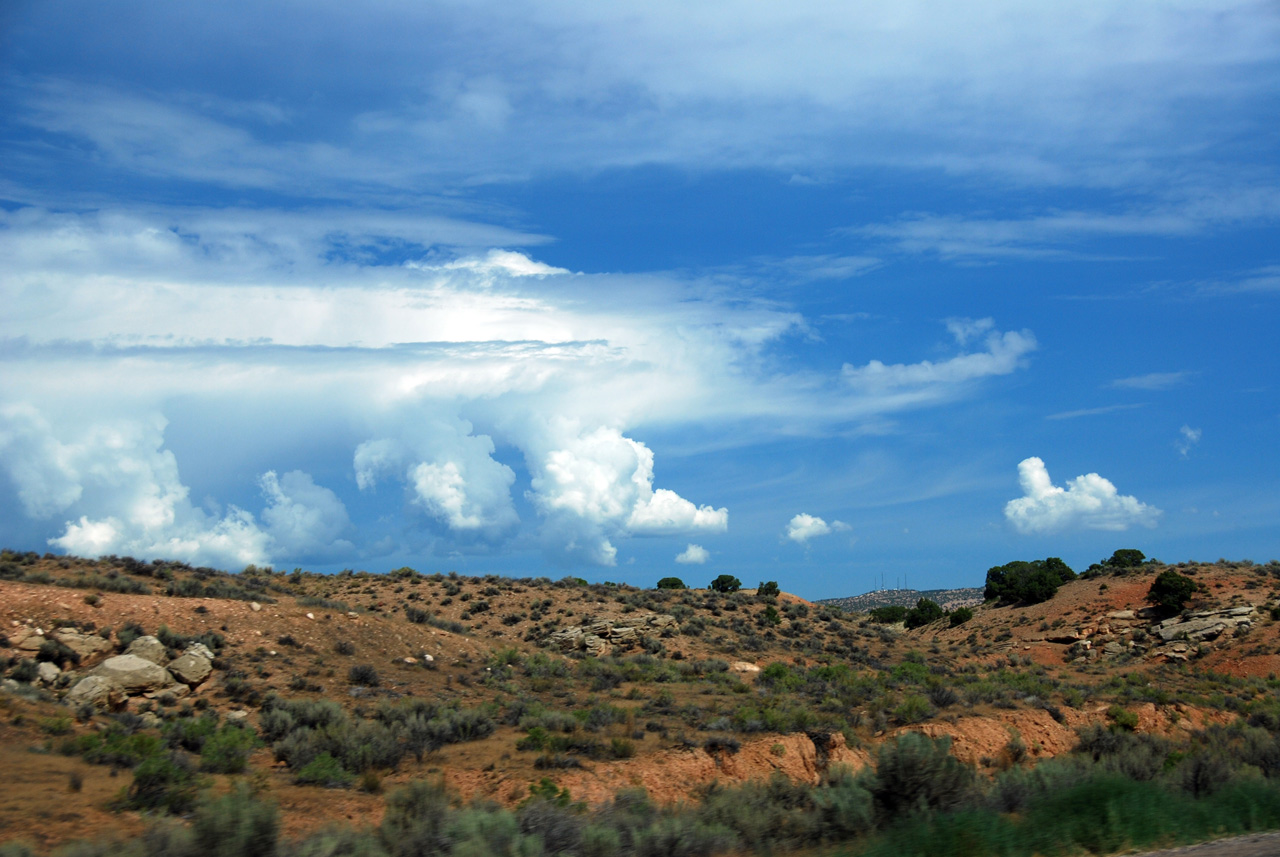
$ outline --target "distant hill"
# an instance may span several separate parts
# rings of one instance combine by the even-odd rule
[[[974,606],[983,602],[983,588],[957,588],[953,589],[915,590],[911,589],[882,590],[870,592],[858,596],[824,599],[819,600],[814,603],[834,606],[850,612],[866,612],[877,607],[899,605],[907,607],[914,607],[919,599],[926,598],[934,601],[947,610],[952,610],[962,606]]]

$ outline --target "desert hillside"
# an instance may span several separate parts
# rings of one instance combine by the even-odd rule
[[[0,561],[0,665],[6,673],[0,698],[0,841],[24,841],[43,852],[94,832],[136,835],[157,815],[190,813],[197,789],[221,793],[242,782],[279,806],[284,838],[298,840],[336,822],[376,826],[396,788],[422,780],[440,782],[456,802],[482,800],[513,809],[548,789],[587,808],[605,806],[623,791],[642,788],[656,807],[706,800],[708,789],[781,777],[813,787],[872,765],[880,748],[907,732],[949,738],[952,755],[988,778],[1079,749],[1082,731],[1094,727],[1180,743],[1235,723],[1280,729],[1276,674],[1280,671],[1280,563],[1191,563],[1096,569],[1037,604],[984,604],[911,628],[790,595],[587,584],[579,580],[472,578],[409,569],[320,575],[249,568],[238,574],[123,558],[95,560],[5,552]],[[165,789],[150,797],[136,784],[149,759],[162,751],[175,766],[191,770],[189,800],[170,807]],[[1147,603],[1153,580],[1171,570],[1196,586],[1181,612],[1168,614]],[[186,779],[170,771],[160,785]]]

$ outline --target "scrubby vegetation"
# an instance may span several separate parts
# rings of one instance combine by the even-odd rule
[[[950,754],[947,742],[909,733],[880,747],[874,767],[858,773],[835,768],[816,786],[792,783],[781,776],[731,787],[711,785],[691,804],[660,807],[641,789],[622,790],[609,802],[590,808],[546,778],[529,788],[528,796],[513,809],[460,801],[437,780],[419,780],[389,794],[382,824],[372,828],[328,828],[297,841],[282,841],[278,808],[243,785],[220,797],[201,797],[191,788],[192,772],[162,755],[139,766],[128,792],[132,807],[195,810],[189,827],[160,823],[136,841],[80,843],[67,848],[65,855],[320,855],[465,855],[482,854],[706,856],[734,853],[769,854],[838,843],[861,855],[910,855],[1110,853],[1118,849],[1184,843],[1212,835],[1280,827],[1280,787],[1269,778],[1273,769],[1250,767],[1247,762],[1270,758],[1277,738],[1240,729],[1210,733],[1188,754],[1125,732],[1083,734],[1078,752],[1033,768],[1011,767],[989,781]],[[307,767],[307,781],[326,786],[345,783],[351,776],[329,755],[320,755]],[[31,854],[11,844],[5,854]]]
[[[71,580],[144,580],[150,595],[96,586],[59,606],[76,616],[46,620],[40,637],[15,626],[0,663],[9,684],[0,723],[30,758],[66,756],[78,769],[60,779],[68,795],[114,792],[111,807],[143,812],[149,831],[137,840],[69,845],[66,855],[253,853],[284,855],[677,854],[779,853],[836,846],[852,854],[1023,854],[1110,850],[1195,840],[1206,835],[1280,825],[1280,681],[1264,671],[1225,675],[1213,653],[1263,660],[1277,651],[1280,564],[1182,564],[1174,569],[1119,550],[1106,571],[1081,582],[1054,558],[991,569],[992,601],[972,608],[929,599],[857,613],[797,599],[770,580],[745,593],[735,577],[703,591],[669,583],[647,591],[623,584],[427,574],[404,567],[382,576],[352,571],[330,576],[252,569],[227,578],[174,564],[5,555],[0,577],[44,589]],[[179,687],[135,697],[116,711],[56,705],[82,668],[85,638],[114,655],[150,632],[173,657],[198,642],[214,654],[216,677],[195,694]],[[347,804],[387,815],[375,828],[291,826],[285,838],[275,800],[288,807]],[[991,746],[956,757],[947,743],[909,730],[960,735],[974,724],[998,734]],[[686,753],[716,774],[699,782],[640,776],[651,763],[679,770]],[[163,600],[195,589],[184,581],[254,594],[254,606],[232,592],[201,603]],[[575,779],[650,784],[585,799]],[[1245,610],[1240,624],[1212,628],[1208,608]],[[770,768],[821,772],[816,784],[764,776]],[[1177,616],[1198,635],[1168,630],[1150,616]],[[1046,575],[1058,597],[1036,600]],[[734,782],[738,771],[754,771],[753,782]],[[110,612],[129,598],[140,610]]]

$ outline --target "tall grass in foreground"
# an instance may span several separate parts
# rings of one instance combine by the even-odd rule
[[[862,847],[847,852],[864,857],[1028,857],[1035,855],[1110,854],[1133,848],[1150,848],[1187,844],[1221,836],[1280,827],[1280,788],[1263,780],[1236,781],[1201,799],[1151,783],[1138,782],[1116,774],[1104,773],[1035,799],[1021,815],[1002,814],[992,809],[979,809],[901,819]]]

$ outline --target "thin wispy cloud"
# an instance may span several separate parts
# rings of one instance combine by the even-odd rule
[[[1103,415],[1146,407],[1146,403],[1126,403],[1060,412],[1046,416],[1045,420],[1061,420]]]
[[[1183,459],[1188,458],[1192,449],[1200,442],[1202,435],[1202,429],[1194,428],[1184,424],[1179,431],[1179,437],[1175,443],[1175,447]]]
[[[1195,375],[1195,373],[1186,371],[1177,371],[1175,372],[1151,373],[1112,380],[1107,386],[1111,388],[1156,391],[1171,389],[1183,384]]]

